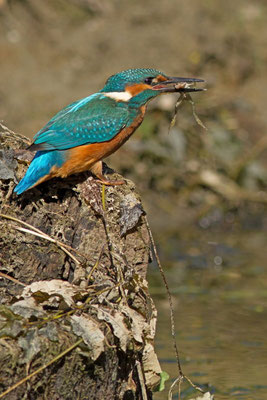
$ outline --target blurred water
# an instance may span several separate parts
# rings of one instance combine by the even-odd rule
[[[169,246],[166,253],[162,252],[163,264],[173,296],[175,312],[177,338],[183,370],[196,384],[215,394],[215,399],[267,400],[267,287],[266,248],[267,242],[266,233],[259,231],[245,231],[236,233],[212,232],[203,234],[196,232],[186,235],[186,240],[181,240],[179,233],[165,239]],[[158,320],[156,340],[156,350],[159,357],[162,369],[170,374],[170,380],[166,385],[168,389],[171,381],[177,376],[177,368],[170,331],[169,307],[157,268],[153,264],[149,272],[151,292],[158,310]],[[196,398],[197,393],[184,382],[183,387],[182,399]],[[167,399],[167,389],[161,393],[155,394],[155,400]],[[173,398],[178,400],[177,391]]]

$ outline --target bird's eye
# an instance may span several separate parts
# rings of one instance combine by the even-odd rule
[[[151,84],[154,78],[155,77],[147,77],[146,79],[145,77],[144,83],[149,84]]]

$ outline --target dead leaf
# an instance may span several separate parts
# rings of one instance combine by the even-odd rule
[[[92,359],[95,361],[104,350],[104,343],[105,339],[104,335],[100,329],[98,324],[88,316],[80,316],[74,315],[70,318],[73,331],[77,336],[81,336],[86,344],[87,344],[89,348],[92,353]]]
[[[126,351],[127,345],[129,341],[130,341],[132,337],[131,333],[126,326],[124,322],[124,318],[121,313],[117,312],[110,314],[109,310],[105,310],[102,308],[98,308],[98,312],[97,316],[99,320],[103,320],[107,322],[112,328],[114,335],[118,338],[120,342],[120,346],[122,350]]]
[[[146,380],[146,383],[148,387],[152,388],[158,385],[159,385],[161,378],[160,373],[161,375],[162,371],[156,354],[153,345],[150,343],[146,343],[145,347],[143,351],[142,362],[144,372]]]
[[[60,308],[64,308],[64,305],[68,307],[73,306],[77,300],[87,293],[84,289],[83,291],[78,287],[66,282],[60,280],[54,279],[49,281],[40,281],[34,282],[30,285],[26,286],[23,290],[21,296],[25,299],[32,297],[34,298],[37,304],[41,304],[46,303],[54,306],[58,305],[55,303],[63,303]]]

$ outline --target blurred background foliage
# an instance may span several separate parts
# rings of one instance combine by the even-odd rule
[[[266,259],[267,196],[266,192],[267,172],[267,119],[266,28],[267,2],[263,0],[145,0],[0,0],[0,118],[10,129],[31,137],[58,111],[66,105],[99,90],[110,75],[126,68],[143,67],[154,67],[172,76],[191,76],[205,79],[208,91],[193,95],[197,113],[207,128],[203,129],[195,121],[190,103],[185,102],[179,110],[175,126],[169,131],[177,96],[163,96],[149,104],[147,115],[142,125],[130,140],[107,161],[109,165],[135,182],[143,200],[172,292],[180,294],[173,301],[179,315],[177,329],[180,339],[182,361],[188,375],[195,376],[200,385],[212,381],[218,399],[240,398],[264,400],[267,394],[266,377],[267,282]],[[168,343],[169,339],[168,306],[160,295],[164,290],[159,276],[152,267],[149,274],[151,291],[159,296],[158,348],[162,367],[175,377],[173,352]]]

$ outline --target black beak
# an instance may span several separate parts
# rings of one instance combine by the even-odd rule
[[[180,92],[194,92],[206,90],[206,89],[201,88],[197,88],[195,87],[196,83],[201,82],[206,82],[202,79],[192,78],[170,77],[165,81],[163,81],[154,85],[152,89],[163,93]]]

